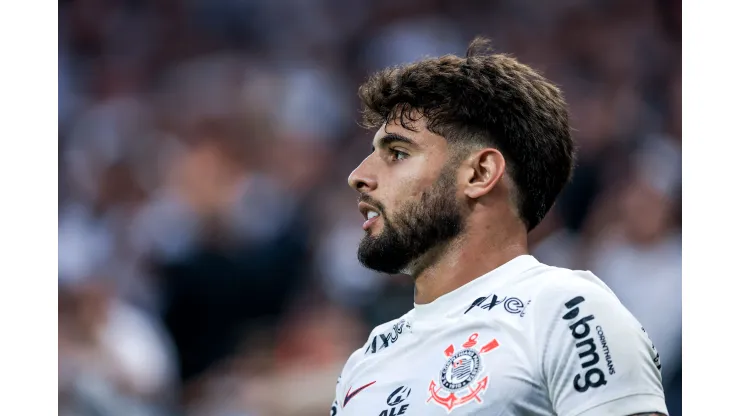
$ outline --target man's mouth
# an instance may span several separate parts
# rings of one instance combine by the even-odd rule
[[[359,209],[366,221],[362,225],[363,230],[367,230],[376,222],[380,219],[380,214],[378,209],[364,202],[359,204]]]
[[[374,223],[378,221],[380,217],[378,214],[374,212],[370,212],[370,214],[375,214],[373,215],[369,215],[367,220],[364,222],[362,226],[363,230],[367,231]]]

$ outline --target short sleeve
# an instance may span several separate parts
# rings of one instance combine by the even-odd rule
[[[542,310],[541,321],[549,323],[541,327],[541,336],[538,345],[541,367],[551,403],[558,416],[628,415],[653,412],[667,415],[661,376],[659,356],[647,334],[630,312],[622,305],[614,294],[604,287],[591,282],[579,282],[570,286],[565,285],[552,291],[548,306]]]
[[[340,411],[341,410],[339,401],[341,396],[340,389],[341,375],[340,375],[337,381],[335,392],[335,399],[333,403],[332,404],[330,411],[330,416],[337,416],[341,414]]]
[[[343,414],[342,410],[343,408],[343,402],[345,395],[345,382],[351,379],[351,372],[357,361],[361,358],[363,349],[357,350],[349,357],[337,379],[335,390],[335,399],[332,404],[330,411],[330,416],[338,416]]]

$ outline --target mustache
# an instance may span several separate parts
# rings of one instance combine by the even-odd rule
[[[377,208],[379,212],[379,214],[384,215],[385,213],[384,205],[381,202],[374,199],[367,194],[361,194],[358,198],[358,204],[363,202],[367,204],[371,205]]]

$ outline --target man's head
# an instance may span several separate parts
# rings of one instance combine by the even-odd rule
[[[486,53],[485,40],[477,39],[471,43],[465,58],[450,55],[379,71],[360,87],[364,126],[378,130],[373,141],[373,151],[350,176],[349,184],[360,193],[361,209],[368,218],[368,210],[377,212],[380,216],[365,223],[366,235],[360,245],[358,255],[361,262],[370,268],[389,273],[402,271],[467,232],[474,226],[494,230],[505,222],[516,223],[525,231],[530,231],[541,221],[570,177],[574,161],[574,150],[565,102],[559,90],[530,68],[507,56]]]

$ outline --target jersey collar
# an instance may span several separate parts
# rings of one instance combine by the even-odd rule
[[[455,306],[459,306],[477,296],[484,296],[489,293],[483,293],[484,289],[490,290],[490,283],[494,281],[504,281],[516,276],[540,264],[532,255],[521,255],[491,271],[446,294],[427,304],[414,304],[414,309],[410,315],[414,321],[420,321],[431,320],[441,318],[450,313],[454,313]]]

